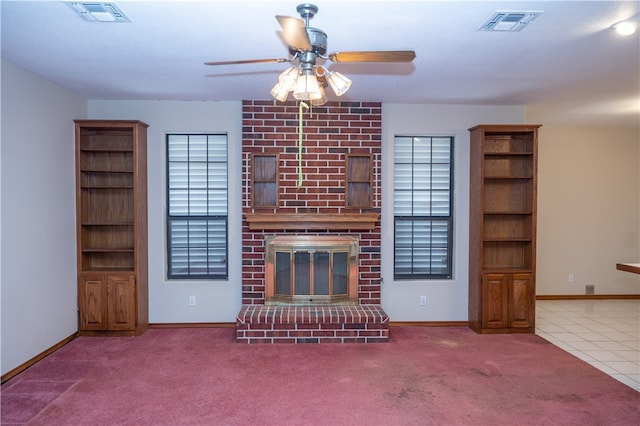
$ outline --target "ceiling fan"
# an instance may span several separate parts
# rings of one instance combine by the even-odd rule
[[[279,81],[270,92],[279,101],[285,101],[289,92],[293,92],[295,98],[301,100],[307,100],[316,105],[320,105],[328,101],[324,92],[324,87],[331,86],[338,97],[344,94],[350,87],[351,81],[340,73],[331,71],[316,63],[318,59],[328,60],[336,63],[355,62],[394,62],[405,63],[412,62],[416,53],[412,50],[382,51],[351,51],[327,53],[327,34],[320,29],[309,26],[309,22],[318,11],[318,7],[312,4],[305,3],[297,6],[297,11],[302,19],[279,15],[275,16],[283,30],[283,39],[288,45],[290,58],[274,58],[205,62],[205,65],[222,65],[264,63],[274,62],[279,63],[289,62],[295,64],[280,75]]]

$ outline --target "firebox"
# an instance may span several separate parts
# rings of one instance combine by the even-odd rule
[[[347,304],[352,305],[358,304],[358,255],[359,249],[358,238],[349,236],[285,235],[274,235],[265,237],[265,304],[270,305],[288,304],[301,305]]]

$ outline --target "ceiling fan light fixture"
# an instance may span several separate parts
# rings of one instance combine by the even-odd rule
[[[270,92],[273,97],[279,101],[282,102],[286,101],[287,98],[290,91],[290,89],[288,89],[280,82],[278,82],[271,90]]]
[[[296,66],[292,66],[279,75],[279,82],[287,91],[291,91],[295,88],[296,82],[299,74],[299,70]]]
[[[287,98],[289,92],[293,92],[294,99],[308,101],[314,105],[323,105],[327,100],[325,89],[330,85],[336,96],[341,96],[348,91],[352,83],[347,77],[337,72],[330,72],[323,66],[315,64],[318,58],[335,62],[354,62],[411,63],[416,56],[414,50],[402,50],[344,51],[327,54],[327,34],[317,28],[310,27],[309,22],[318,11],[318,7],[310,3],[298,4],[297,10],[302,19],[279,15],[275,16],[282,29],[282,38],[288,44],[290,58],[258,59],[207,62],[204,65],[222,65],[277,62],[278,63],[297,61],[297,65],[292,66],[280,74],[278,83],[272,88],[270,94],[283,103]],[[509,20],[520,20],[525,16],[521,13],[516,16],[509,16]]]
[[[299,74],[293,94],[294,98],[300,100],[306,100],[310,101],[316,99],[321,99],[320,86],[317,79],[313,73],[304,73],[300,75]]]
[[[328,72],[326,78],[329,84],[334,92],[337,96],[341,96],[348,91],[351,86],[352,82],[349,78],[338,72]]]
[[[320,96],[317,98],[311,98],[310,101],[311,105],[316,106],[324,105],[328,100],[326,93],[322,85],[319,86],[319,90],[318,92]]]

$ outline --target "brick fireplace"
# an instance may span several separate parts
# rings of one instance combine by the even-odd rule
[[[299,147],[299,108],[296,102],[261,101],[243,101],[243,131],[242,154],[243,174],[242,283],[242,308],[237,318],[237,341],[248,343],[268,343],[379,342],[388,340],[388,317],[380,306],[380,223],[379,216],[381,204],[381,104],[377,102],[330,102],[303,112],[302,148]],[[308,251],[332,252],[313,240],[329,241],[334,237],[356,241],[358,250],[355,283],[347,303],[314,303],[312,296],[307,303],[301,303],[297,294],[291,297],[296,303],[270,303],[266,298],[268,281],[265,240],[275,238],[304,239]],[[320,255],[316,261],[320,265],[327,256]]]

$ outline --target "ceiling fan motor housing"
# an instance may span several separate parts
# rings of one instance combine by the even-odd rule
[[[321,30],[316,28],[307,28],[307,33],[314,52],[320,55],[324,55],[327,50],[327,34]]]
[[[316,28],[307,27],[306,31],[312,48],[310,51],[316,55],[324,56],[327,51],[327,34],[320,29]],[[289,51],[291,55],[299,54],[300,56],[307,51],[300,51],[295,48],[290,46]]]
[[[306,30],[313,52],[319,55],[325,55],[327,50],[327,34],[318,28],[309,27],[309,20],[313,18],[318,11],[318,7],[312,4],[306,3],[297,6],[297,11],[305,21]]]

